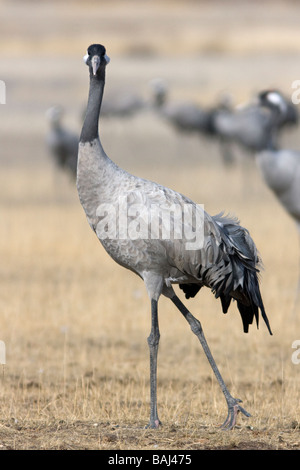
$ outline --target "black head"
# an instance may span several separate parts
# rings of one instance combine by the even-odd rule
[[[105,47],[99,44],[93,44],[87,49],[87,53],[84,57],[84,62],[89,66],[92,76],[96,76],[98,72],[101,68],[106,66],[109,62],[110,60],[108,56],[106,55],[106,51]]]
[[[288,108],[286,100],[281,93],[277,90],[268,90],[261,92],[258,96],[259,104],[263,106],[265,106],[273,110],[275,110],[280,114],[284,114],[287,112],[287,108]]]

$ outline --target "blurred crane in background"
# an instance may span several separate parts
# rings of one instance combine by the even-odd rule
[[[256,160],[264,180],[267,185],[276,196],[279,201],[296,223],[299,233],[299,249],[300,247],[300,151],[278,148],[278,132],[288,119],[294,119],[294,114],[291,105],[279,91],[268,90],[258,94],[258,102],[262,110],[269,110],[272,117],[269,122],[268,131],[265,135],[264,143],[258,150],[256,154]],[[300,296],[300,251],[299,253],[299,275],[295,307],[296,309]]]
[[[239,106],[234,109],[220,109],[214,113],[211,125],[216,135],[222,137],[224,141],[235,142],[252,155],[257,151],[265,148],[270,142],[271,132],[275,132],[274,125],[273,112],[276,112],[276,144],[281,131],[290,126],[298,124],[298,113],[296,107],[286,98],[281,94],[281,98],[285,103],[285,111],[278,116],[276,111],[260,101],[259,94],[252,103],[245,106]]]
[[[49,130],[46,137],[46,143],[48,150],[54,161],[57,167],[69,173],[74,178],[76,178],[79,135],[77,135],[73,132],[65,128],[62,123],[63,113],[63,108],[60,106],[53,106],[46,111],[46,118],[49,124]]]
[[[177,102],[171,102],[168,98],[168,87],[166,81],[157,77],[149,82],[152,89],[153,97],[153,108],[164,119],[178,132],[188,134],[196,134],[203,138],[215,141],[219,143],[223,162],[225,166],[229,166],[233,164],[234,160],[230,147],[222,136],[215,132],[214,125],[214,118],[215,114],[222,110],[227,110],[231,109],[231,104],[227,94],[222,95],[217,104],[211,107],[204,108],[197,103],[191,101]]]

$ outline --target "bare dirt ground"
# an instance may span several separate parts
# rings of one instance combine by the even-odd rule
[[[160,301],[159,412],[163,427],[158,430],[145,429],[149,411],[148,347],[146,339],[150,331],[149,302],[141,281],[117,266],[107,257],[88,225],[78,200],[74,181],[54,168],[45,147],[46,124],[45,111],[55,103],[65,107],[65,125],[79,133],[87,91],[87,70],[81,59],[91,42],[103,42],[111,59],[107,72],[106,93],[131,89],[150,99],[149,80],[159,76],[169,81],[171,99],[193,99],[205,105],[213,104],[223,91],[231,93],[236,103],[249,99],[254,91],[275,86],[290,95],[292,82],[299,78],[299,7],[297,2],[263,2],[182,2],[178,1],[113,2],[39,2],[2,0],[0,4],[3,21],[0,32],[1,78],[6,84],[6,105],[0,105],[1,132],[0,177],[0,340],[5,342],[7,353],[6,364],[0,372],[0,450],[198,450],[202,449],[259,450],[300,450],[299,380],[300,366],[292,362],[293,342],[300,337],[299,309],[292,315],[298,272],[299,248],[294,224],[263,184],[253,160],[235,148],[236,164],[231,168],[224,168],[218,144],[193,136],[178,135],[148,109],[138,116],[127,120],[103,120],[101,125],[102,141],[112,159],[131,172],[162,183],[188,195],[200,203],[212,214],[224,210],[238,216],[254,237],[265,264],[261,279],[263,297],[274,334],[271,338],[263,324],[244,335],[235,305],[226,316],[210,292],[202,292],[188,304],[192,312],[199,317],[216,360],[233,395],[241,398],[252,418],[239,417],[237,428],[230,432],[221,432],[218,427],[226,417],[225,402],[197,341],[166,299]],[[300,148],[299,129],[284,135],[283,145]]]

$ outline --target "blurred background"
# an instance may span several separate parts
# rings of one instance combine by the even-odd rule
[[[159,77],[167,82],[169,100],[191,100],[203,106],[214,106],[225,92],[235,105],[250,99],[255,92],[273,86],[290,95],[292,82],[299,77],[300,34],[298,21],[300,6],[297,1],[206,1],[155,0],[129,1],[56,1],[0,0],[1,14],[0,49],[1,62],[0,77],[6,84],[6,105],[0,105],[1,130],[1,144],[0,163],[2,168],[16,164],[23,166],[47,164],[47,150],[44,139],[49,125],[45,117],[46,110],[52,105],[63,106],[65,126],[79,133],[87,94],[87,71],[81,60],[89,44],[99,42],[105,45],[111,60],[107,73],[106,95],[126,92],[134,93],[149,102],[152,93],[149,81]],[[121,159],[138,159],[131,153],[141,150],[144,155],[137,158],[147,165],[157,153],[156,142],[161,139],[166,145],[163,157],[172,160],[176,157],[172,143],[177,147],[176,133],[154,115],[145,122],[154,140],[151,151],[141,140],[146,133],[139,119],[137,123],[115,120],[103,123],[103,137],[107,151],[114,150],[116,132],[121,142],[125,139],[127,146]],[[192,138],[184,141],[189,151],[187,159],[211,159]],[[211,145],[209,153],[214,154],[215,146]]]

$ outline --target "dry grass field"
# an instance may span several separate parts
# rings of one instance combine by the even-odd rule
[[[253,325],[247,335],[243,333],[241,320],[234,304],[225,316],[218,302],[208,290],[201,291],[196,298],[186,302],[191,311],[200,319],[216,361],[233,395],[242,399],[252,418],[239,417],[237,428],[225,433],[218,428],[227,413],[225,401],[198,342],[184,320],[167,299],[161,299],[159,307],[161,337],[158,374],[159,414],[164,426],[158,430],[145,429],[149,415],[149,367],[147,337],[150,331],[150,304],[142,282],[109,259],[87,223],[78,199],[74,181],[53,166],[45,146],[45,110],[54,103],[65,106],[66,126],[79,132],[81,115],[87,94],[87,70],[82,61],[87,45],[96,41],[105,44],[111,61],[107,71],[107,91],[134,89],[149,98],[148,81],[157,76],[165,77],[171,86],[171,98],[192,98],[208,106],[224,90],[231,92],[237,102],[248,99],[254,91],[273,85],[290,94],[292,81],[299,78],[299,6],[297,2],[273,2],[272,10],[262,2],[147,1],[143,2],[40,2],[0,0],[0,7],[5,20],[0,32],[1,79],[5,81],[7,90],[6,105],[0,105],[0,261],[0,338],[6,345],[6,364],[0,371],[0,450],[173,450],[226,449],[274,450],[300,449],[300,366],[292,363],[292,343],[300,338],[300,308],[293,314],[300,250],[294,224],[262,182],[254,161],[236,148],[236,164],[231,168],[224,168],[217,143],[190,136],[178,135],[149,110],[129,120],[103,120],[101,127],[104,147],[113,160],[131,172],[174,188],[203,204],[211,214],[223,211],[237,215],[253,236],[266,266],[261,278],[262,293],[274,335],[270,337],[264,324]],[[299,129],[285,134],[283,145],[300,148]]]

